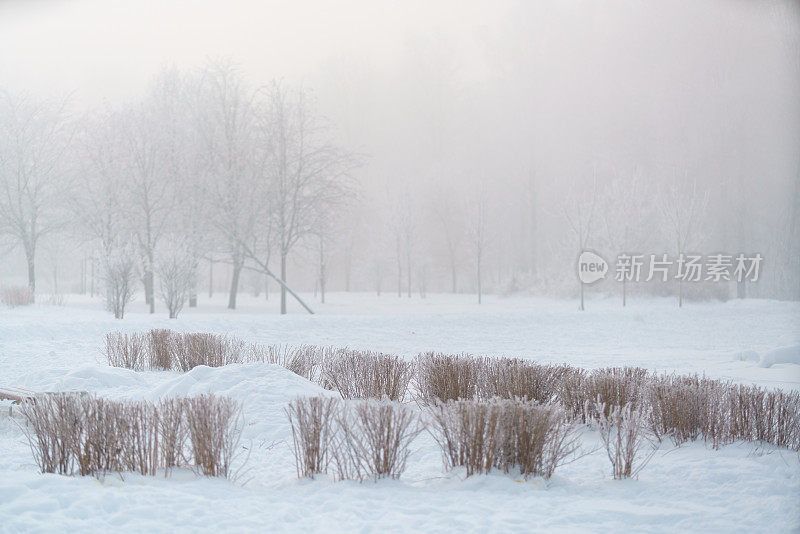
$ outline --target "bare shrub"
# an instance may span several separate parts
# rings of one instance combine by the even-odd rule
[[[245,345],[242,341],[229,339],[221,335],[209,333],[185,333],[176,338],[175,349],[175,359],[179,370],[186,372],[200,365],[212,367],[219,367],[230,364],[243,362]]]
[[[582,369],[566,366],[562,375],[556,396],[558,402],[564,407],[571,418],[585,423],[590,401],[587,397],[586,389],[587,373]]]
[[[553,474],[554,470],[576,451],[578,442],[575,425],[569,422],[568,415],[564,409],[555,405],[538,405],[531,401],[515,399],[493,399],[488,401],[468,400],[458,400],[439,403],[431,407],[433,425],[432,434],[442,450],[446,468],[465,466],[468,477],[474,474],[488,473],[493,469],[502,469],[505,473],[517,468],[525,478],[532,475],[548,478]]]
[[[702,437],[716,448],[725,437],[725,423],[722,411],[726,386],[718,381],[696,376],[670,376],[652,377],[647,390],[647,403],[650,407],[651,429],[659,440],[669,436],[676,445]]]
[[[795,450],[800,450],[800,393],[796,392],[773,391],[768,393],[765,402],[765,407],[768,411],[771,422],[769,434],[764,437],[764,441]]]
[[[177,317],[196,284],[196,259],[190,247],[186,243],[174,242],[166,246],[160,255],[155,270],[159,278],[160,294],[161,298],[168,310],[170,319]]]
[[[468,476],[478,473],[487,473],[499,463],[503,444],[506,440],[505,432],[507,428],[503,425],[502,414],[498,401],[481,401],[460,399],[437,403],[430,408],[433,422],[432,434],[442,450],[446,468],[450,469],[457,466],[464,466]]]
[[[26,306],[34,303],[33,294],[30,287],[26,285],[21,285],[19,286],[3,286],[0,290],[0,301],[4,304],[10,307]]]
[[[172,468],[181,465],[188,432],[183,420],[186,401],[182,398],[177,397],[161,400],[156,407],[159,415],[158,422],[161,457],[166,473]]]
[[[642,368],[630,367],[595,369],[583,382],[584,403],[588,403],[590,417],[607,416],[614,407],[620,407],[629,404],[637,407],[640,402],[640,398],[649,379],[648,371]],[[606,410],[603,414],[597,414],[596,409],[601,406]]]
[[[503,422],[506,436],[502,459],[502,469],[508,473],[512,467],[518,468],[522,476],[539,476],[550,479],[555,469],[577,451],[579,438],[574,424],[570,422],[563,407],[552,405],[538,405],[529,401],[511,400],[503,404],[505,415]]]
[[[36,464],[43,473],[73,474],[75,459],[73,452],[80,433],[81,409],[79,402],[74,396],[62,394],[36,396],[32,402],[24,404],[21,411],[28,422],[22,429],[27,438]]]
[[[649,439],[647,433],[647,424],[648,416],[646,408],[635,408],[633,404],[629,403],[622,406],[607,407],[598,402],[595,407],[595,411],[598,415],[597,423],[601,439],[612,465],[614,479],[620,479],[634,477],[645,467],[656,451]],[[646,451],[646,445],[651,449]]]
[[[334,441],[338,433],[338,423],[341,407],[339,399],[322,397],[298,398],[289,404],[285,411],[292,430],[293,448],[298,478],[307,477],[313,478],[317,473],[326,473],[333,457]]]
[[[568,366],[540,365],[519,359],[499,358],[488,361],[486,365],[486,377],[484,389],[481,396],[487,398],[497,397],[511,399],[517,398],[533,400],[540,403],[548,403],[554,400],[559,391],[562,378],[568,370]]]
[[[121,434],[123,470],[137,472],[143,475],[155,475],[161,465],[159,455],[160,451],[159,440],[159,414],[153,404],[145,401],[125,402],[119,404],[117,423],[117,429],[125,429]]]
[[[24,428],[36,463],[42,471],[64,474],[96,475],[111,472],[131,471],[153,476],[162,468],[168,475],[170,469],[182,463],[187,435],[191,437],[192,453],[191,459],[203,474],[211,476],[230,476],[230,465],[234,458],[241,430],[239,423],[240,406],[230,398],[205,395],[191,399],[165,399],[156,404],[145,401],[113,401],[86,395],[64,394],[48,394],[35,397],[33,401],[24,405],[23,410],[28,423]]]
[[[145,369],[148,363],[146,348],[147,346],[146,340],[144,335],[140,333],[134,333],[128,334],[120,332],[112,332],[105,335],[105,354],[109,365],[117,367],[122,367],[138,371]]]
[[[443,402],[459,399],[472,399],[477,397],[481,391],[481,384],[486,372],[487,360],[466,355],[450,355],[428,352],[417,357],[417,392],[419,401],[425,404],[431,404],[438,400]]]
[[[728,441],[738,440],[761,441],[800,450],[800,426],[800,395],[796,392],[768,391],[756,386],[729,385],[726,397],[727,405]]]
[[[385,401],[368,400],[355,403],[339,413],[338,420],[342,436],[334,450],[339,477],[361,480],[368,478],[399,478],[405,469],[410,450],[410,445],[423,429],[416,413],[410,407]]]
[[[103,262],[101,277],[106,289],[106,308],[114,313],[115,318],[120,319],[124,318],[125,308],[132,299],[135,293],[137,273],[137,257],[131,246],[116,248],[109,253]]]
[[[122,414],[122,404],[95,397],[88,397],[81,400],[80,405],[80,414],[75,423],[79,430],[73,445],[79,474],[84,475],[89,475],[126,470],[127,464],[128,448],[126,436],[129,423]]]
[[[176,364],[174,355],[176,351],[177,345],[180,341],[177,333],[167,329],[152,329],[147,334],[148,365],[150,369],[167,370],[171,370]]]
[[[311,345],[304,345],[297,347],[292,347],[284,345],[270,345],[266,347],[253,344],[250,348],[250,355],[247,361],[256,361],[279,365],[298,375],[315,382],[322,382],[322,365],[324,361],[332,356],[336,350],[332,347],[319,347]]]
[[[396,356],[367,351],[340,349],[324,360],[322,371],[322,386],[331,389],[336,389],[345,399],[362,398],[387,399],[395,401],[403,400],[408,390],[410,382],[414,375],[414,364]]]
[[[185,400],[185,417],[195,466],[205,476],[228,477],[232,475],[231,467],[235,458],[241,435],[241,405],[228,397],[219,397],[212,394],[205,394]]]

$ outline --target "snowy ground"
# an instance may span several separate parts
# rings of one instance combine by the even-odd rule
[[[592,367],[629,364],[667,371],[694,372],[772,387],[800,389],[800,365],[785,362],[762,368],[757,361],[739,359],[734,353],[750,350],[762,355],[775,348],[800,344],[800,304],[767,301],[734,301],[726,303],[691,303],[679,311],[672,299],[633,302],[624,310],[615,299],[591,301],[582,314],[574,302],[515,297],[490,297],[479,307],[471,295],[430,295],[426,300],[367,295],[331,294],[326,305],[315,304],[318,315],[275,315],[276,301],[242,297],[238,311],[227,311],[221,296],[170,321],[162,311],[151,317],[138,302],[124,321],[115,321],[95,300],[69,295],[65,307],[43,306],[0,310],[0,384],[43,390],[82,389],[113,398],[145,398],[212,391],[242,400],[246,419],[244,443],[250,450],[246,485],[180,473],[168,479],[113,475],[104,480],[39,474],[15,420],[0,415],[0,532],[54,531],[244,531],[415,530],[438,531],[673,531],[677,530],[786,532],[800,530],[800,458],[796,452],[739,443],[714,452],[698,442],[675,449],[666,442],[636,481],[613,481],[604,452],[598,451],[560,469],[548,483],[499,475],[464,478],[462,472],[442,473],[440,454],[429,436],[422,434],[402,480],[362,483],[296,480],[283,408],[295,395],[320,393],[319,387],[276,366],[253,364],[214,369],[198,368],[185,375],[169,372],[137,373],[104,365],[101,353],[103,333],[114,330],[142,330],[156,327],[226,333],[249,341],[269,343],[349,345],[412,356],[424,350],[515,356]],[[598,437],[588,432],[582,442],[591,449]]]

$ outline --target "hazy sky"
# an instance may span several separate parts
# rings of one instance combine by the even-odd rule
[[[502,15],[508,4],[464,2],[391,2],[257,1],[239,0],[227,2],[195,1],[132,2],[111,0],[35,1],[3,1],[0,6],[0,84],[16,89],[73,92],[78,101],[134,96],[163,65],[198,66],[207,58],[228,57],[241,64],[245,72],[258,84],[278,76],[302,81],[318,71],[329,58],[347,58],[370,64],[393,61],[406,46],[410,35],[438,34],[454,40],[461,47],[475,47],[474,37]]]
[[[471,181],[490,182],[504,217],[497,218],[511,255],[517,247],[507,229],[507,210],[533,174],[536,179],[540,217],[548,218],[554,242],[566,240],[560,206],[574,182],[609,181],[618,173],[642,172],[649,183],[663,182],[676,173],[698,178],[711,192],[719,213],[735,212],[735,197],[752,202],[750,217],[762,217],[764,228],[772,228],[795,188],[800,160],[800,4],[797,0],[589,0],[245,1],[0,0],[0,87],[37,96],[70,95],[77,116],[107,102],[115,106],[142,97],[150,80],[164,67],[199,68],[209,59],[226,58],[237,64],[252,87],[278,78],[311,91],[321,114],[331,121],[338,145],[366,156],[357,177],[365,191],[363,206],[382,210],[405,189],[415,192],[418,211],[429,209],[430,197],[449,190],[468,195]],[[383,223],[370,221],[369,227],[382,228]]]

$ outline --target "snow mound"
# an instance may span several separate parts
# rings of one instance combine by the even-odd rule
[[[761,358],[759,365],[761,367],[767,368],[773,365],[783,363],[791,363],[800,365],[800,345],[793,345],[772,350],[764,354]]]

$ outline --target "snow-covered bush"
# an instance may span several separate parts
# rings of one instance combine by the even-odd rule
[[[615,479],[619,479],[635,477],[646,465],[652,457],[656,450],[649,438],[647,425],[648,417],[648,409],[629,403],[622,406],[614,406],[610,407],[598,402],[595,406],[595,412],[597,416],[597,424],[602,442],[612,466],[613,475]]]
[[[345,399],[364,398],[382,399],[387,398],[394,401],[402,401],[405,397],[414,374],[414,365],[398,356],[368,351],[361,351],[346,349],[340,349],[329,355],[322,363],[322,385],[328,389],[337,390]]]
[[[487,359],[475,357],[466,354],[458,355],[450,355],[430,352],[418,356],[416,362],[416,387],[419,400],[425,404],[434,403],[438,400],[443,402],[459,399],[473,399],[477,397],[482,389],[481,385],[486,374]]]
[[[344,409],[340,411],[337,418],[340,435],[334,453],[339,478],[357,480],[387,478],[398,479],[404,471],[410,452],[410,444],[424,428],[414,410],[407,406],[386,401],[366,400],[346,403]]]
[[[295,462],[298,478],[307,477],[313,478],[317,473],[326,473],[333,457],[335,443],[339,430],[338,420],[340,415],[341,403],[339,399],[327,397],[313,397],[305,398],[299,397],[288,405],[285,411],[291,427]]]
[[[134,370],[145,370],[150,362],[147,353],[147,339],[145,334],[139,333],[134,333],[113,332],[105,334],[105,355],[109,365],[116,367],[121,367]]]
[[[26,306],[33,303],[33,293],[28,285],[21,286],[3,286],[0,290],[0,302],[10,307]]]
[[[567,412],[558,405],[539,405],[532,401],[513,399],[495,399],[484,401],[463,399],[437,403],[430,408],[433,423],[431,431],[436,441],[440,445],[447,469],[459,466],[465,467],[467,476],[489,472],[495,468],[507,472],[518,469],[523,477],[540,476],[550,478],[554,470],[576,451],[578,442],[575,425],[569,421]]]
[[[584,402],[588,409],[587,417],[594,418],[601,416],[606,416],[616,407],[621,407],[629,404],[635,406],[646,404],[645,389],[650,376],[647,370],[635,367],[620,367],[616,368],[597,369],[591,372],[583,382],[583,392]],[[605,411],[601,414],[597,414],[597,408],[602,406]]]

